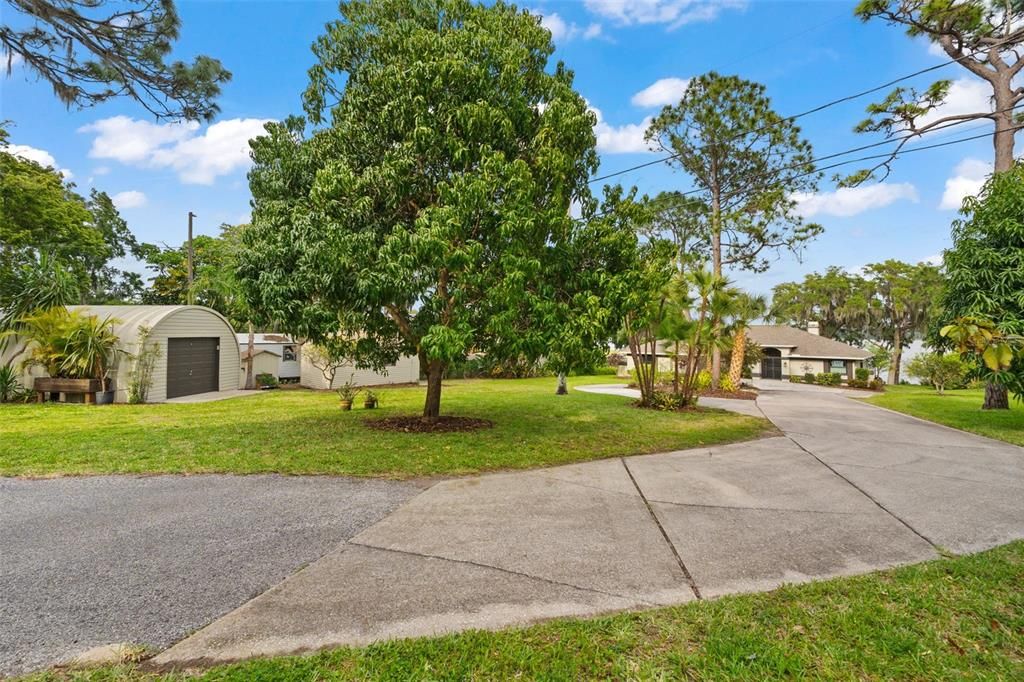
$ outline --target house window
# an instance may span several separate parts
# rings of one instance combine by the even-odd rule
[[[830,360],[830,366],[829,370],[831,373],[846,374],[846,365],[845,361],[841,360]]]
[[[296,358],[295,346],[291,345],[287,345],[283,347],[282,358],[283,362],[294,362]]]

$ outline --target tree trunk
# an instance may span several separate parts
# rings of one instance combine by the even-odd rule
[[[564,395],[568,394],[567,385],[567,377],[565,372],[559,372],[557,376],[557,380],[556,395]]]
[[[894,333],[893,344],[890,360],[890,365],[888,375],[888,383],[891,385],[896,385],[899,383],[902,352],[902,331],[897,327]]]
[[[1009,409],[1008,391],[1005,386],[991,382],[986,383],[984,403],[982,409],[986,410],[1001,409]]]
[[[995,133],[993,137],[993,142],[995,155],[994,172],[1002,172],[1010,170],[1014,164],[1014,138],[1019,124],[1014,120],[1018,113],[1014,108],[1014,90],[1009,73],[1003,73],[998,81],[993,83],[994,109],[997,113],[993,115],[995,122]]]
[[[246,369],[245,390],[251,390],[255,389],[254,376],[254,328],[251,320],[248,324],[248,335]]]
[[[437,421],[440,415],[440,404],[442,384],[442,379],[444,371],[444,364],[439,360],[431,360],[427,362],[427,390],[425,403],[423,413],[423,420],[429,423],[433,423]]]
[[[712,224],[711,239],[713,272],[717,277],[722,275],[721,217],[721,212],[719,192],[716,187],[712,193]],[[716,342],[712,351],[711,376],[711,388],[719,389],[721,373],[721,350]],[[712,331],[713,338],[717,342],[722,332],[717,322]]]
[[[745,330],[741,328],[737,330],[734,336],[732,352],[730,362],[729,378],[734,390],[739,390],[741,383],[745,357],[746,335]]]

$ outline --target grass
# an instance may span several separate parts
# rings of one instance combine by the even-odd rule
[[[35,682],[70,679],[98,682],[126,680],[196,680],[227,682],[250,680],[490,680],[513,679],[767,680],[784,679],[868,680],[1024,680],[1024,541],[975,555],[945,559],[857,577],[786,587],[770,593],[729,597],[656,610],[583,620],[559,620],[522,629],[497,632],[472,631],[444,637],[386,642],[363,648],[342,648],[310,656],[255,660],[190,674],[157,675],[131,665],[76,672],[60,671],[36,675]]]
[[[984,389],[947,391],[940,397],[932,387],[899,385],[886,387],[885,392],[869,398],[870,403],[966,431],[1024,447],[1024,406],[1011,398],[1010,410],[982,410]]]
[[[568,396],[554,396],[554,378],[518,380],[465,380],[445,382],[441,412],[493,420],[494,429],[466,433],[412,434],[375,431],[362,426],[362,419],[421,412],[425,389],[418,387],[380,389],[380,408],[372,413],[362,409],[359,399],[353,412],[341,412],[335,393],[298,390],[269,391],[259,395],[211,403],[101,406],[67,405],[0,405],[0,475],[27,476],[115,473],[196,473],[200,472],[326,474],[403,478],[537,467],[608,457],[672,450],[755,438],[772,428],[767,421],[714,410],[685,413],[670,413],[635,409],[627,398],[570,391]],[[609,382],[609,377],[571,378],[570,385]]]

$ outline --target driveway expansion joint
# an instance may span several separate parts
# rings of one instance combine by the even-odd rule
[[[863,488],[852,481],[823,460],[810,450],[799,443],[796,439],[789,438],[795,445],[853,488],[859,492],[872,502],[880,509],[896,520],[918,537],[930,545],[935,551],[941,555],[941,550],[939,545],[931,539],[923,534],[898,515],[889,509]]]
[[[651,518],[658,528],[663,538],[670,549],[677,562],[686,582],[694,594],[695,598],[699,600],[703,598],[699,589],[693,577],[678,551],[658,517],[654,509],[636,480],[627,463],[626,458],[619,458],[626,472],[630,479],[638,494],[644,503]]]
[[[351,540],[345,544],[373,550],[393,553],[425,559],[431,559],[499,571],[503,573],[541,582],[555,586],[563,587],[620,599],[637,602],[641,605],[656,607],[658,603],[633,595],[626,595],[574,584],[518,571],[498,566],[463,559],[459,559],[432,554],[379,546]]]

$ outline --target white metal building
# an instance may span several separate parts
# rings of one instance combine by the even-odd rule
[[[144,327],[149,329],[149,343],[157,346],[160,350],[153,371],[147,402],[161,402],[171,398],[210,392],[238,390],[239,353],[234,331],[228,321],[217,311],[200,306],[176,305],[157,306],[145,305],[114,305],[110,306],[69,306],[68,309],[112,320],[114,333],[119,337],[121,347],[131,355],[138,351],[139,332]],[[114,375],[115,402],[126,402],[132,364],[130,355],[119,359]]]
[[[393,384],[415,383],[419,381],[420,371],[418,358],[414,356],[401,357],[395,364],[388,367],[385,373],[357,369],[350,365],[338,368],[332,383],[329,387],[327,381],[320,369],[314,366],[304,354],[301,357],[301,386],[321,390],[337,388],[351,379],[356,386],[371,386]]]

